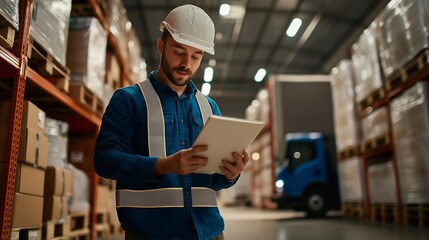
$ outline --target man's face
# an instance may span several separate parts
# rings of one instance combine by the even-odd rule
[[[194,75],[198,68],[201,62],[203,55],[203,51],[193,47],[176,42],[170,35],[167,39],[162,50],[161,65],[162,70],[165,74],[171,83],[178,87],[186,86],[189,81]]]

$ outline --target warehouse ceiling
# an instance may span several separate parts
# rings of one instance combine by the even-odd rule
[[[146,61],[148,70],[157,69],[159,57],[156,51],[155,42],[160,35],[159,24],[169,12],[176,6],[187,3],[194,4],[204,9],[212,18],[216,26],[215,55],[206,54],[194,80],[198,87],[202,88],[204,68],[215,62],[214,69],[214,77],[211,83],[211,91],[209,95],[218,103],[223,115],[235,117],[245,117],[245,111],[255,97],[258,91],[265,86],[265,80],[258,83],[254,81],[254,77],[259,68],[265,68],[268,74],[329,74],[330,70],[342,59],[350,57],[350,46],[355,43],[362,32],[372,22],[374,18],[387,4],[388,0],[242,0],[230,1],[208,0],[182,1],[154,0],[122,0],[129,18],[140,40],[142,48],[142,56]],[[287,37],[285,32],[291,22],[296,17],[302,18],[302,25],[295,37]],[[230,17],[219,16],[219,8],[222,3],[227,3],[231,5]]]

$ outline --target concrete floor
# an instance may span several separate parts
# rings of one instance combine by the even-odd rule
[[[401,226],[389,223],[383,223],[372,222],[368,220],[362,220],[341,217],[339,213],[332,213],[329,217],[322,219],[307,219],[303,217],[303,213],[299,213],[290,211],[267,211],[244,208],[221,208],[221,212],[225,219],[225,238],[228,240],[309,240],[313,239],[322,240],[418,240],[429,239],[429,228],[405,225]]]
[[[372,222],[368,220],[362,220],[351,218],[343,218],[339,212],[330,213],[328,218],[320,219],[305,219],[303,213],[284,210],[260,210],[243,207],[221,207],[220,210],[225,220],[225,240],[310,240],[314,239],[319,240],[425,240],[429,239],[429,228],[406,225],[397,225],[390,223],[386,223]],[[116,240],[123,239],[123,236],[109,238],[109,240]]]

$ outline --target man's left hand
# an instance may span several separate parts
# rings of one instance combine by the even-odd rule
[[[236,179],[243,170],[246,165],[250,159],[249,154],[247,151],[243,151],[242,155],[234,151],[232,154],[233,160],[234,158],[234,163],[231,162],[223,159],[221,167],[220,165],[219,167],[220,169],[223,173],[227,179],[232,181]]]

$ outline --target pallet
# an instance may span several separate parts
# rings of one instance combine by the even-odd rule
[[[373,204],[371,207],[371,220],[374,221],[380,221],[384,223],[387,222],[400,223],[400,219],[399,208],[394,204]]]
[[[28,56],[28,65],[38,73],[45,78],[59,89],[67,93],[69,92],[70,70],[57,61],[54,57],[39,44],[35,40],[30,40],[27,56]]]
[[[0,15],[0,46],[2,46],[6,48],[7,49],[11,49],[13,48],[16,30],[15,29],[9,21],[1,14]]]
[[[364,207],[363,203],[359,202],[343,202],[342,205],[342,210],[343,216],[348,217],[360,218],[364,218],[365,213],[364,212]]]
[[[387,80],[386,85],[387,90],[390,91],[401,86],[409,80],[417,73],[421,70],[429,66],[429,49],[424,49],[411,60],[402,67],[394,72],[389,76],[387,76]]]
[[[97,210],[96,213],[96,217],[95,228],[97,235],[98,239],[99,238],[107,237],[110,233],[110,227],[108,221],[108,211],[106,210]]]
[[[47,222],[43,224],[42,231],[42,235],[43,239],[52,240],[64,240],[69,238],[70,230],[70,221],[68,220],[66,221],[47,221]]]
[[[69,95],[76,101],[88,108],[99,116],[101,117],[104,111],[104,104],[103,100],[93,93],[89,88],[84,85],[79,83],[80,84],[71,84],[70,87]]]
[[[413,225],[417,225],[421,227],[428,227],[429,225],[429,203],[425,203],[423,204],[405,204],[403,208],[404,223],[407,224]]]
[[[41,228],[12,228],[10,232],[10,240],[19,240],[23,239],[28,240],[38,240],[42,239],[42,232]]]
[[[367,151],[376,149],[380,147],[388,145],[390,142],[390,138],[387,132],[383,134],[368,140],[365,140],[364,144],[363,145],[364,151]]]
[[[351,157],[360,156],[361,152],[360,150],[360,146],[358,145],[354,146],[350,146],[344,149],[339,151],[338,154],[338,159],[339,161],[351,158]]]
[[[359,112],[360,111],[362,111],[369,107],[374,103],[377,101],[381,100],[386,94],[386,91],[383,89],[385,88],[378,88],[370,93],[370,94],[358,103]]]

